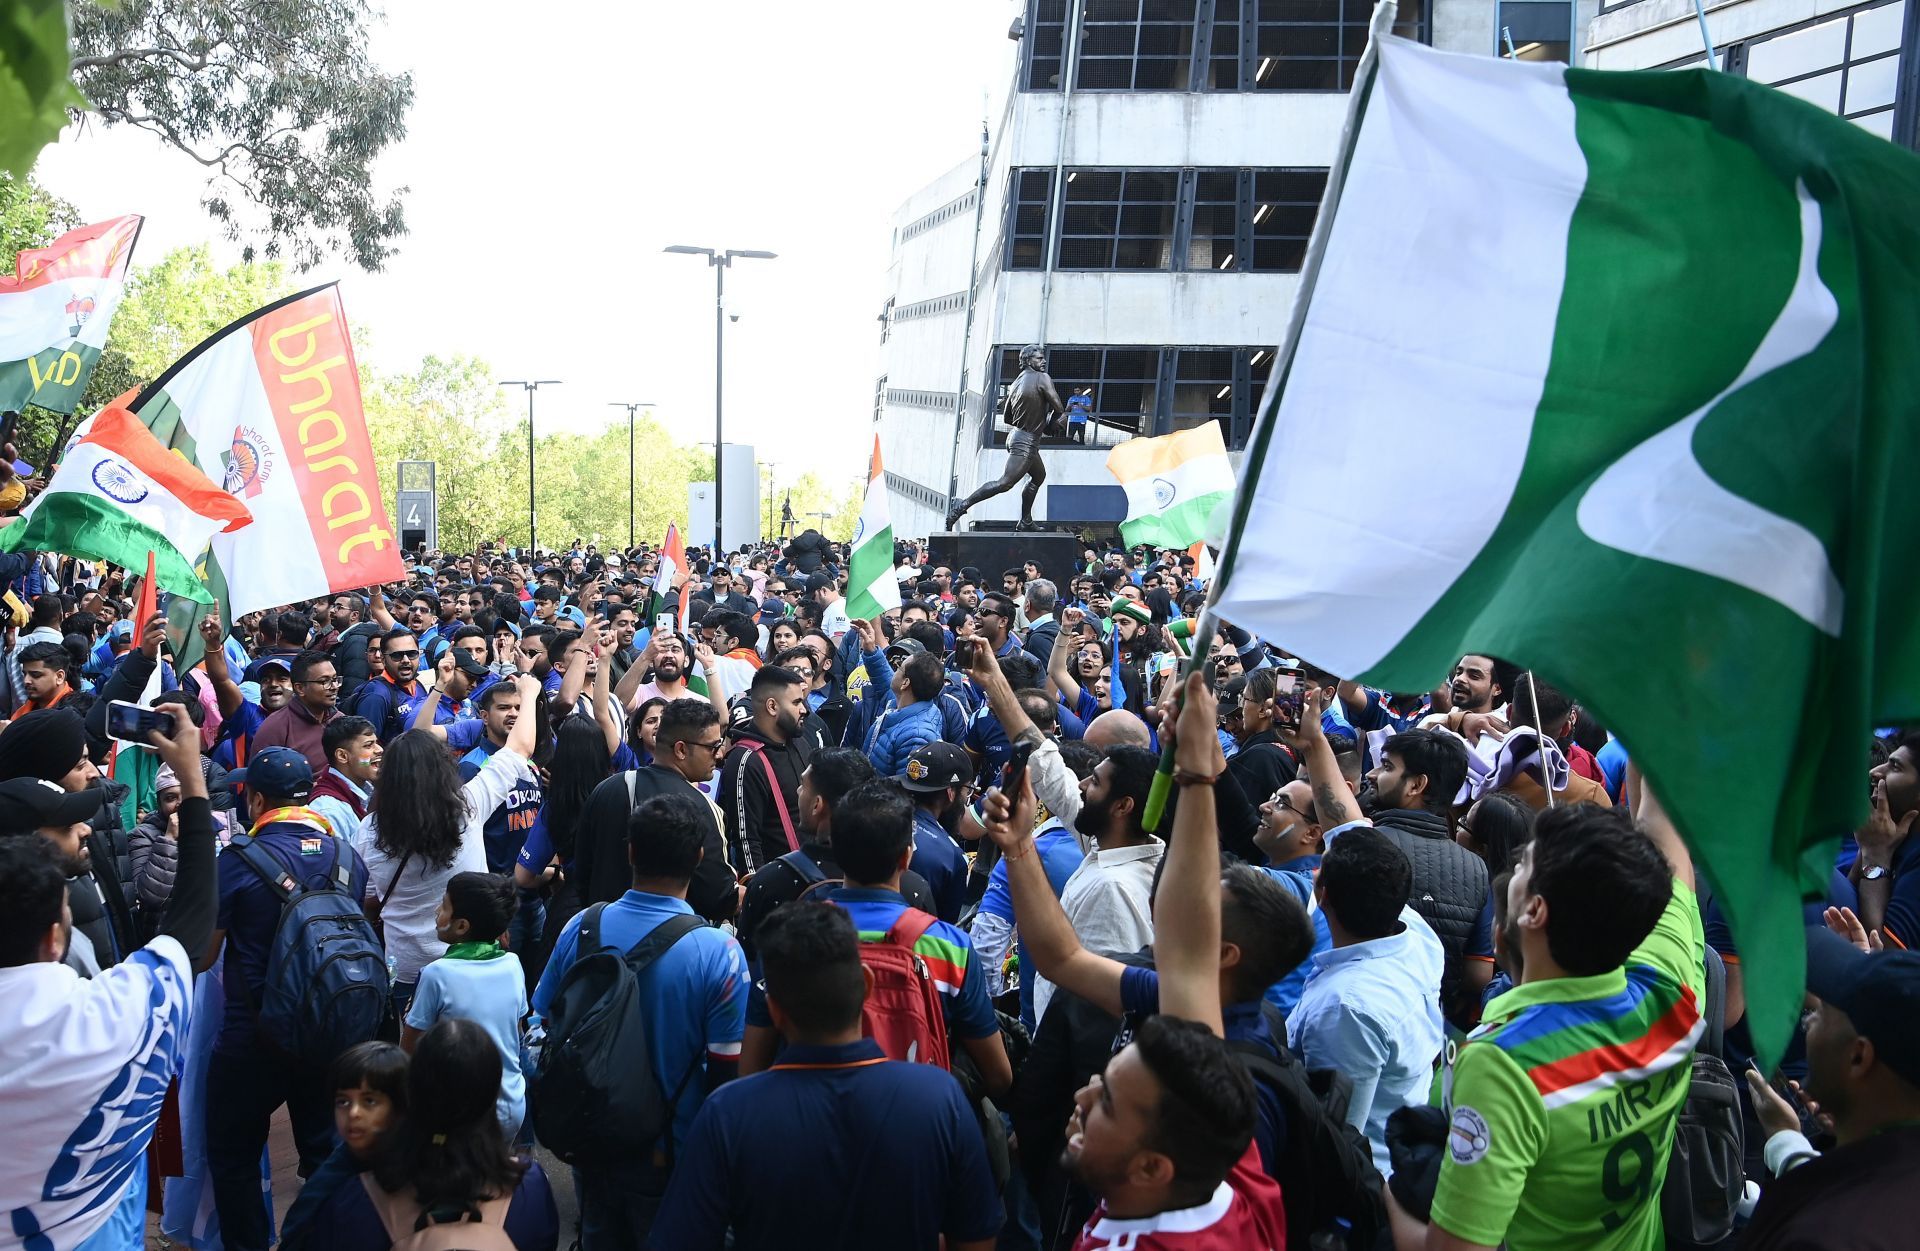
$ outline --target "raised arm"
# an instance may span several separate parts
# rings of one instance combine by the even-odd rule
[[[219,709],[223,717],[231,717],[245,702],[244,694],[231,675],[224,649],[224,628],[216,605],[201,622],[199,630],[203,644],[205,672],[214,689]]]
[[[1306,691],[1295,737],[1309,781],[1316,813],[1323,829],[1331,829],[1362,819],[1363,815],[1357,801],[1347,786],[1322,724],[1323,703],[1318,687]]]
[[[1198,666],[1188,675],[1177,716],[1171,720],[1174,743],[1175,783],[1181,789],[1154,908],[1154,957],[1160,977],[1160,1006],[1163,1014],[1201,1022],[1217,1035],[1224,1035],[1219,985],[1221,918],[1220,853],[1213,788],[1227,767],[1217,735],[1217,703]]]
[[[1675,878],[1691,889],[1695,886],[1695,875],[1690,853],[1651,787],[1630,760],[1625,785],[1625,793],[1631,797],[1631,810],[1639,825],[1666,857],[1672,867]]]
[[[729,722],[728,701],[731,693],[726,690],[725,682],[718,665],[717,658],[710,645],[702,641],[696,644],[693,660],[700,665],[708,690],[709,701],[721,715],[723,726]]]
[[[375,584],[371,589],[369,604],[369,617],[380,629],[383,636],[397,627],[397,623],[386,605],[384,584]]]
[[[1069,707],[1077,706],[1082,690],[1072,675],[1071,654],[1078,649],[1068,645],[1068,640],[1074,637],[1073,631],[1083,616],[1082,610],[1068,605],[1063,611],[1062,629],[1050,653],[1047,678],[1055,696]]]
[[[653,664],[655,633],[650,633],[646,644],[639,655],[629,667],[613,690],[613,696],[620,708],[631,711],[631,705],[637,691],[652,670]]]
[[[615,642],[610,626],[603,617],[596,622],[596,636],[592,646],[596,669],[593,685],[592,701],[596,719],[602,728],[609,753],[616,751],[621,743],[622,727],[619,717],[613,710],[611,695],[611,658]]]
[[[1037,970],[1056,985],[1074,992],[1113,1016],[1122,1013],[1121,983],[1125,965],[1084,949],[1052,888],[1035,848],[1034,828],[1037,803],[1027,776],[1023,773],[1017,794],[1011,796],[996,786],[984,797],[987,834],[1003,852],[1017,926]]]

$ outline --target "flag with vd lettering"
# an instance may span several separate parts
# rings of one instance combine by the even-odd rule
[[[221,605],[223,623],[250,612],[404,577],[401,554],[384,507],[364,415],[352,344],[336,286],[328,284],[289,297],[249,314],[197,346],[140,394],[131,407],[162,442],[185,457],[245,504],[256,523],[234,533],[215,536],[204,563],[203,577]],[[169,625],[184,668],[198,660],[200,644],[191,604],[176,599],[180,616]]]
[[[46,247],[19,252],[13,277],[0,277],[0,410],[19,410],[30,404],[63,414],[72,413],[104,348],[110,323],[123,295],[127,270],[143,219],[135,214],[69,230]]]
[[[1244,466],[1216,586],[1218,614],[1337,674],[1398,691],[1429,690],[1462,652],[1491,653],[1535,669],[1578,699],[1630,752],[1678,825],[1739,943],[1751,1037],[1766,1066],[1782,1055],[1803,996],[1802,898],[1827,892],[1838,834],[1866,818],[1872,728],[1920,721],[1920,587],[1911,560],[1920,507],[1910,468],[1920,429],[1920,294],[1911,278],[1920,249],[1920,158],[1808,103],[1733,75],[1703,71],[1612,73],[1443,53],[1385,38],[1331,215],[1295,353],[1280,365]],[[1326,484],[1363,480],[1417,448],[1422,490],[1416,502],[1362,504]]]

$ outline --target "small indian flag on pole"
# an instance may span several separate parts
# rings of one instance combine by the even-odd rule
[[[1213,512],[1232,497],[1235,481],[1218,423],[1210,420],[1203,425],[1164,436],[1129,440],[1115,447],[1105,462],[1127,494],[1128,514],[1120,528],[1127,545],[1145,543],[1184,549],[1208,537]]]
[[[167,451],[141,421],[125,408],[111,406],[93,417],[86,435],[68,453],[41,496],[22,513],[20,521],[0,531],[0,551],[53,551],[107,561],[128,568],[141,568],[153,556],[152,579],[161,588],[205,604],[213,601],[194,566],[215,534],[239,529],[254,519],[245,504],[216,485],[188,461]]]
[[[871,458],[869,479],[862,511],[852,539],[849,573],[847,611],[852,619],[871,619],[901,605],[898,579],[893,569],[894,537],[882,464],[879,439],[876,434]]]

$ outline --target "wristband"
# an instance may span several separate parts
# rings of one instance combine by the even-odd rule
[[[1023,840],[1017,853],[1013,851],[1003,851],[1003,859],[1009,863],[1015,862],[1025,858],[1033,852],[1037,841],[1030,836]]]
[[[1224,776],[1225,770],[1209,775],[1176,768],[1172,778],[1174,786],[1184,787],[1197,785],[1208,786],[1213,786]]]

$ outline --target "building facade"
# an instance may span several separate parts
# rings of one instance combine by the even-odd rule
[[[1017,373],[1021,346],[1043,343],[1061,396],[1087,388],[1093,413],[1083,440],[1044,440],[1048,477],[1034,513],[1058,525],[1113,524],[1125,515],[1124,497],[1103,465],[1108,449],[1123,440],[1217,421],[1230,451],[1245,447],[1287,320],[1372,10],[1371,0],[1019,0],[1008,6],[1011,91],[977,153],[910,198],[895,214],[873,415],[882,440],[897,533],[921,536],[942,528],[947,503],[1001,474],[1007,429],[998,419],[1000,391]],[[1737,0],[1708,8],[1726,69],[1764,78],[1911,144],[1913,93],[1885,86],[1911,66],[1908,0],[1841,6],[1822,0]],[[1446,50],[1618,68],[1680,67],[1704,58],[1690,0],[1479,0],[1414,0],[1400,7],[1396,32]],[[973,521],[1009,521],[1018,516],[1018,490],[978,505]]]

